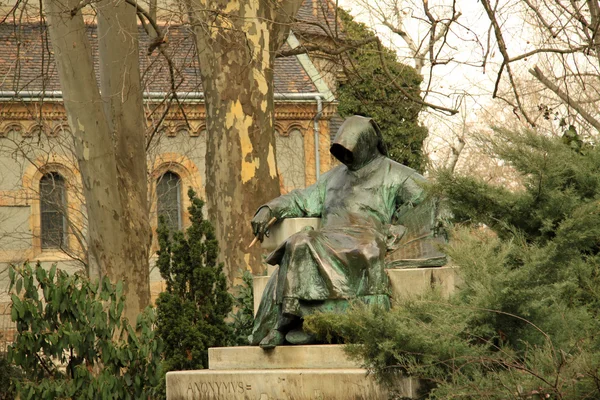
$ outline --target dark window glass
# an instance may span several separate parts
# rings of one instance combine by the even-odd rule
[[[164,217],[164,221],[171,232],[176,231],[181,229],[181,197],[180,192],[181,180],[178,175],[170,171],[168,171],[161,176],[157,182],[157,209],[159,220],[161,216]]]
[[[66,195],[64,178],[60,174],[52,172],[44,175],[40,181],[40,199],[41,221],[41,245],[43,249],[56,248],[62,248],[66,243]]]

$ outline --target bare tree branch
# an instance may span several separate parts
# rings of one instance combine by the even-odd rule
[[[536,54],[544,53],[567,54],[573,54],[583,50],[589,46],[585,46],[580,46],[572,48],[563,49],[549,48],[542,48],[533,50],[511,58],[506,63],[510,63],[524,59]]]
[[[524,1],[527,5],[535,14],[538,19],[543,26],[551,33],[552,37],[556,37],[557,34],[555,33],[553,28],[546,20],[540,11],[539,7],[534,6],[531,2],[530,0],[524,0]]]
[[[481,0],[483,6],[493,27],[493,28],[499,49],[503,57],[503,64],[505,67],[508,74],[512,90],[519,109],[524,117],[531,126],[536,126],[535,122],[529,117],[522,104],[513,75],[509,62],[510,59],[500,25],[497,20],[495,13],[492,9],[488,0]],[[493,93],[493,97],[497,97],[498,83]],[[500,73],[502,72],[502,67]]]
[[[79,11],[88,5],[89,5],[95,0],[83,0],[79,4],[78,3],[76,7],[72,8],[70,12],[71,18],[75,17]]]
[[[436,105],[428,102],[407,92],[396,80],[387,67],[387,66],[383,57],[383,46],[378,38],[376,42],[379,50],[379,56],[382,68],[384,72],[390,80],[393,86],[398,90],[405,96],[410,100],[418,104],[429,107],[435,110],[448,113],[450,115],[454,115],[458,113],[457,109],[448,108],[440,105]]]
[[[540,68],[536,66],[528,71],[545,86],[553,92],[570,107],[571,107],[581,115],[583,119],[591,125],[600,132],[600,122],[589,113],[576,101],[575,101],[565,92],[544,75]]]
[[[171,58],[166,52],[165,46],[167,41],[162,30],[150,13],[145,10],[133,0],[124,0],[129,4],[135,7],[138,18],[141,22],[147,34],[154,39],[149,46],[147,54],[151,55],[156,48],[157,48],[166,61],[168,66],[170,81],[170,91],[169,95],[176,101],[188,128],[190,128],[190,124],[184,108],[181,103],[177,93],[178,84],[176,82],[175,71],[177,70]],[[149,141],[147,143],[147,148],[151,140],[159,129],[159,123],[154,129]],[[144,20],[145,20],[151,25],[152,30],[147,26]],[[169,100],[165,116],[171,103]],[[164,118],[164,117],[160,121],[161,123]],[[176,72],[180,75],[179,71]]]
[[[366,39],[358,41],[346,42],[348,45],[336,48],[333,48],[329,46],[317,44],[306,44],[287,50],[281,50],[277,52],[276,57],[284,57],[297,55],[302,54],[306,54],[310,52],[319,52],[324,53],[330,55],[340,55],[348,51],[362,46],[371,43],[379,41],[376,37],[371,37]]]
[[[458,143],[454,145],[454,144],[450,146],[451,153],[449,157],[447,162],[446,167],[450,172],[454,172],[455,169],[461,154],[464,148],[466,143],[464,137],[460,136],[457,139]]]

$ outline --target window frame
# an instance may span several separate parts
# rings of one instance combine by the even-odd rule
[[[150,192],[150,222],[152,226],[153,236],[151,252],[158,250],[157,231],[157,201],[156,184],[159,178],[167,171],[171,171],[177,174],[181,180],[181,210],[182,232],[190,225],[188,209],[191,203],[187,195],[188,189],[192,188],[200,198],[205,198],[205,193],[201,178],[203,174],[194,161],[185,155],[174,152],[165,152],[157,154],[152,163],[149,188]],[[202,136],[193,138],[203,140]]]
[[[175,211],[177,215],[177,231],[181,231],[183,228],[183,218],[182,183],[182,179],[180,175],[172,170],[168,169],[160,175],[156,182],[156,223],[158,227],[161,215],[161,197],[164,201],[164,194],[159,193],[162,184],[168,186],[169,186],[171,182],[175,180],[175,187],[168,187],[167,190],[176,189],[176,195],[175,197],[176,207],[171,204],[163,208],[163,211],[166,207],[167,212]],[[174,232],[174,226],[168,222],[167,223],[168,228]],[[165,181],[165,176],[169,175],[169,179]],[[174,176],[177,179],[173,179]]]
[[[38,182],[39,188],[40,219],[39,223],[40,231],[40,246],[42,251],[49,250],[55,250],[68,249],[68,226],[67,184],[66,180],[59,172],[53,171],[48,171],[42,175]],[[58,243],[52,243],[52,230],[51,225],[46,222],[45,215],[49,214],[61,219],[60,223],[55,225],[60,226],[60,235]],[[51,181],[53,186],[52,191],[59,190],[58,195],[58,200],[54,201],[56,204],[52,204],[52,200],[45,201],[44,196],[50,197],[50,193],[44,193],[43,184],[44,186],[46,181]]]
[[[29,225],[31,234],[31,249],[25,252],[25,256],[33,261],[54,262],[84,258],[86,246],[79,240],[87,234],[87,222],[85,218],[85,204],[82,194],[83,189],[81,185],[80,176],[76,165],[76,161],[68,157],[52,153],[48,155],[42,155],[33,160],[26,168],[23,174],[22,185],[26,199],[24,204],[30,207]],[[65,213],[67,226],[65,230],[65,244],[62,248],[42,248],[41,237],[41,220],[40,181],[46,173],[59,173],[65,181]]]

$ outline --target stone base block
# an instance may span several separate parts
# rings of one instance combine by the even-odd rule
[[[435,288],[440,291],[443,296],[448,297],[455,291],[459,283],[458,268],[445,266],[445,267],[412,268],[402,269],[390,269],[386,270],[389,278],[392,291],[392,297],[396,299],[404,299],[412,296],[421,295]]]
[[[389,391],[377,384],[372,377],[366,375],[366,370],[360,369],[283,369],[279,370],[218,370],[180,371],[167,373],[167,400],[311,400],[387,400]],[[397,393],[409,398],[416,398],[417,381],[409,378],[404,378],[396,389]]]
[[[343,345],[305,345],[301,346],[280,346],[268,351],[263,350],[257,346],[228,347],[210,348],[208,353],[209,359],[209,369],[214,370],[259,369],[341,369],[360,368],[360,364],[348,358],[343,349]]]

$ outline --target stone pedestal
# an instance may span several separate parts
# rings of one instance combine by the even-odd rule
[[[167,372],[167,400],[211,400],[344,400],[348,399],[381,400],[388,399],[388,389],[379,385],[355,361],[348,359],[340,345],[314,345],[310,346],[281,346],[267,352],[257,347],[245,347],[213,348],[209,349],[209,370]],[[418,380],[410,378],[401,378],[393,391],[407,398],[417,398]]]

